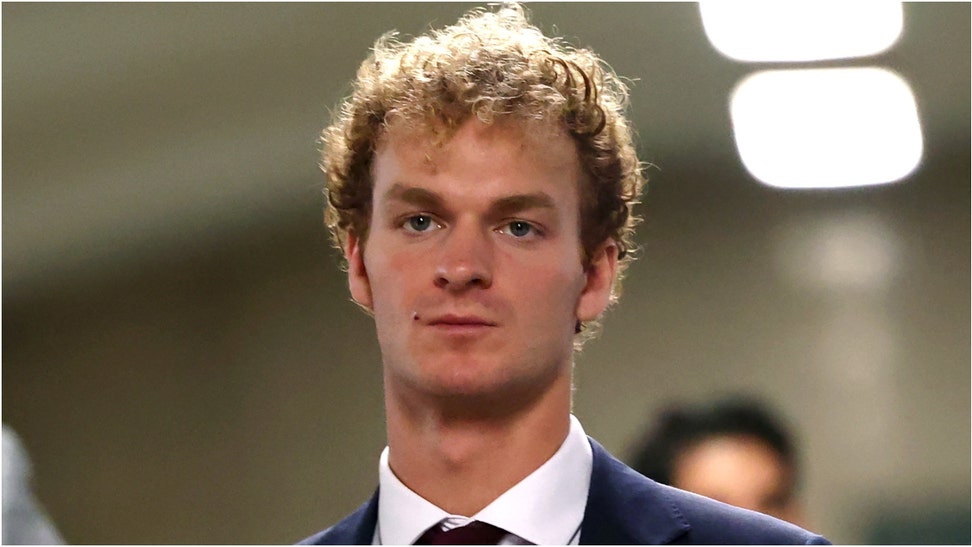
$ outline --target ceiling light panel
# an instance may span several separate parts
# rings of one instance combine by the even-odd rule
[[[903,24],[903,12],[901,2],[863,0],[859,1],[751,0],[709,0],[700,2],[700,11],[706,35],[717,50],[731,59],[748,62],[800,62],[868,56],[877,54],[891,47],[901,35]]]
[[[747,170],[758,180],[770,186],[789,188],[829,188],[872,185],[894,182],[910,174],[920,162],[923,148],[922,134],[914,97],[910,87],[900,76],[886,69],[867,67],[863,68],[777,70],[758,72],[744,79],[733,92],[730,104],[731,120],[740,157]]]

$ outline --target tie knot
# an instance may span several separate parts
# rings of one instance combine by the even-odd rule
[[[474,521],[466,525],[448,530],[442,530],[440,524],[436,524],[424,533],[414,544],[419,545],[495,545],[507,534],[505,530],[484,522]]]

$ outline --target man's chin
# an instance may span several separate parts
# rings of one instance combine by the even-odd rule
[[[472,402],[478,400],[492,400],[508,397],[511,390],[507,383],[502,381],[490,381],[481,377],[462,378],[456,377],[433,379],[428,387],[428,393],[443,399],[460,399],[467,402]]]
[[[545,384],[539,383],[535,379],[521,378],[504,378],[491,381],[483,378],[454,378],[435,383],[428,392],[440,408],[472,416],[496,418],[515,413],[543,397]]]

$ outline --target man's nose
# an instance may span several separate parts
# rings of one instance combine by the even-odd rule
[[[437,287],[453,291],[460,291],[472,287],[487,288],[492,285],[493,263],[492,232],[479,226],[458,223],[449,229],[438,252],[435,274],[435,283]]]

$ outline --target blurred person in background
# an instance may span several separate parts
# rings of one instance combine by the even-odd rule
[[[378,489],[369,501],[339,523],[303,541],[316,544],[494,544],[825,543],[825,539],[785,522],[653,483],[629,468],[588,437],[571,410],[573,355],[617,294],[620,275],[629,260],[635,216],[632,211],[644,181],[624,108],[628,89],[593,52],[571,48],[529,24],[524,9],[516,4],[469,12],[458,24],[402,44],[386,34],[359,69],[353,92],[323,136],[328,198],[326,218],[336,245],[344,252],[352,298],[374,318],[381,353],[388,443],[379,458]]]
[[[32,469],[29,457],[18,436],[11,428],[3,423],[2,430],[2,506],[2,544],[62,544],[63,540],[34,495],[31,482]]]
[[[768,406],[754,398],[742,396],[732,396],[709,403],[693,405],[675,405],[663,410],[651,424],[631,460],[632,467],[655,481],[693,492],[736,506],[761,512],[803,526],[805,522],[797,494],[799,471],[795,446],[791,433]]]

